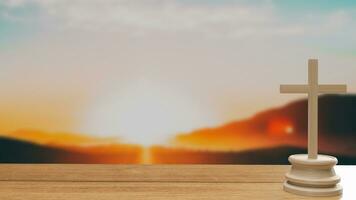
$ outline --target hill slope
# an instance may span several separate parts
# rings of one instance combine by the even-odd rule
[[[290,145],[294,146],[305,147],[307,142],[307,100],[299,100],[279,108],[272,109],[261,112],[249,119],[229,123],[220,127],[201,129],[190,133],[178,135],[175,141],[176,146],[195,147],[213,149],[224,148],[237,150],[241,148],[243,149],[282,145]],[[319,146],[322,151],[332,152],[333,154],[356,155],[356,95],[326,95],[319,97]]]
[[[141,158],[140,157],[140,149],[133,148],[127,150],[120,153],[117,152],[113,153],[109,151],[105,152],[95,153],[88,151],[87,152],[85,148],[76,150],[75,149],[55,147],[40,145],[22,141],[6,138],[0,137],[0,163],[139,163]]]

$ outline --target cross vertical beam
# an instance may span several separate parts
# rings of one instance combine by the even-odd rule
[[[311,159],[316,159],[318,154],[318,92],[318,60],[314,59],[310,59],[308,62],[308,79],[309,85],[308,106],[308,158]]]

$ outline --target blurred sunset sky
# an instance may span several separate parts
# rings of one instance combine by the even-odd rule
[[[105,138],[116,138],[124,142],[143,145],[164,144],[177,134],[205,127],[213,127],[232,121],[250,117],[261,110],[282,105],[295,99],[305,98],[305,95],[279,95],[279,84],[298,83],[303,84],[307,82],[307,58],[319,58],[320,82],[329,84],[338,83],[348,84],[350,93],[356,93],[356,1],[260,0],[241,1],[227,0],[77,0],[0,0],[0,132],[7,133],[23,129],[49,132],[76,133]]]

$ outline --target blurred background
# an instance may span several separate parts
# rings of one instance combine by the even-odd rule
[[[356,164],[356,30],[356,2],[349,0],[333,1],[251,0],[151,0],[143,1],[121,0],[0,0],[0,163],[134,163],[157,164],[165,163],[286,164],[288,156],[295,153],[306,153],[307,135],[307,106],[306,95],[279,95],[279,84],[307,83],[307,61],[310,57],[319,59],[319,82],[326,84],[348,84],[348,95],[325,95],[319,97],[319,147],[321,152],[337,156],[340,164]]]

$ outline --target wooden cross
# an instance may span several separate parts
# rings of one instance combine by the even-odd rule
[[[321,93],[321,94],[330,93],[334,94],[341,93],[346,93],[347,87],[346,85],[318,85],[318,59],[308,59],[308,85],[280,85],[280,93],[308,93],[308,159],[317,159],[318,151],[318,94]]]

